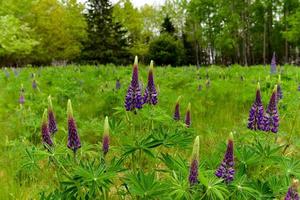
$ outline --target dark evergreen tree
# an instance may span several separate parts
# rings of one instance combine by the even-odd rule
[[[174,35],[175,31],[175,28],[171,21],[171,18],[167,15],[164,19],[164,21],[161,26],[162,26],[161,29],[161,33],[167,33],[171,35]]]
[[[113,8],[109,0],[88,0],[87,5],[87,12],[86,17],[88,25],[88,39],[84,46],[82,54],[82,60],[93,63],[100,63],[104,64],[109,63],[121,64],[124,59],[124,57],[128,55],[127,46],[126,31],[121,24],[113,22],[112,17],[112,10]]]

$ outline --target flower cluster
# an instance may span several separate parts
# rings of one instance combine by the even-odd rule
[[[275,53],[274,51],[272,58],[270,68],[271,66],[271,74],[277,73],[276,72],[276,60]]]
[[[158,101],[157,97],[157,93],[154,82],[153,71],[153,61],[151,61],[148,76],[148,83],[144,93],[143,102],[144,104],[147,103],[151,105],[156,105]]]
[[[68,125],[68,140],[67,147],[71,149],[75,153],[80,147],[81,149],[81,144],[79,136],[77,131],[77,127],[73,116],[73,112],[70,98],[68,101],[67,107]]]
[[[51,134],[53,134],[58,131],[57,126],[55,116],[53,111],[52,100],[50,95],[49,94],[48,101],[48,116],[49,130]]]
[[[199,157],[199,137],[198,135],[195,139],[193,149],[191,161],[189,173],[189,180],[190,186],[192,186],[198,183],[198,175]]]
[[[50,135],[48,124],[47,113],[47,109],[45,109],[43,114],[41,130],[42,137],[42,141],[45,147],[49,146],[49,147],[53,146],[53,142]]]
[[[265,113],[264,111],[261,100],[261,96],[260,92],[259,83],[257,88],[256,95],[256,99],[251,108],[249,113],[248,124],[248,128],[252,130],[262,130],[267,132],[272,131],[270,132],[276,133],[278,132],[279,122],[279,118],[277,106],[277,85],[275,86],[272,94],[267,108]]]
[[[285,197],[285,200],[298,200],[300,199],[299,196],[298,191],[299,181],[296,179],[294,179],[291,186],[289,188],[287,193]]]
[[[218,169],[216,170],[215,175],[218,177],[223,179],[226,184],[230,183],[234,178],[235,171],[234,168],[234,163],[233,144],[233,136],[231,132],[228,140],[227,149],[223,160]]]
[[[110,138],[109,137],[109,126],[108,117],[106,116],[104,124],[104,130],[102,142],[102,150],[104,155],[106,155],[108,153],[109,149]]]

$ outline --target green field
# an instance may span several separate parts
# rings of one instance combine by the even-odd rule
[[[276,68],[281,74],[281,86],[284,98],[278,102],[279,122],[279,130],[277,134],[247,129],[249,111],[255,99],[256,85],[260,82],[263,106],[267,106],[274,86],[278,83],[278,74],[270,75],[270,68],[262,66],[245,67],[233,66],[226,68],[215,66],[197,69],[193,67],[158,67],[154,69],[154,77],[158,95],[158,104],[154,106],[146,105],[135,113],[125,111],[124,104],[125,95],[131,79],[132,68],[111,66],[68,66],[66,67],[53,67],[16,69],[17,75],[11,69],[7,69],[8,77],[3,69],[0,75],[0,154],[0,199],[282,199],[285,195],[293,177],[300,177],[300,133],[300,118],[299,68],[292,66],[283,66]],[[53,138],[55,146],[52,153],[46,150],[41,141],[41,127],[43,111],[48,108],[48,95],[51,95],[54,111],[58,125],[58,131]],[[234,135],[235,177],[232,183],[226,184],[214,175],[223,158],[226,148],[226,140],[231,131]],[[82,147],[78,151],[74,160],[73,151],[67,148],[68,129],[67,124],[67,99],[71,99]],[[193,187],[189,186],[188,178],[190,161],[195,136],[200,136],[199,171],[199,184]],[[102,152],[102,140],[104,119],[106,115],[109,119],[110,129],[110,150],[104,158]],[[174,107],[178,96],[182,96],[180,101],[181,121],[177,122],[173,120]],[[148,66],[139,66],[139,79],[146,88],[148,70]],[[185,128],[184,117],[189,101],[191,105],[191,128]],[[25,102],[21,107],[19,101],[21,83],[24,87]],[[38,89],[32,89],[32,73],[36,74]],[[115,87],[118,78],[122,86],[118,91]],[[210,85],[205,84],[209,78]]]

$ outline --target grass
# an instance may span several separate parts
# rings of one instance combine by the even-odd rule
[[[65,67],[24,68],[16,75],[9,68],[10,76],[0,73],[0,133],[0,199],[40,199],[54,191],[66,192],[64,182],[70,181],[66,175],[65,170],[72,176],[87,168],[86,163],[101,162],[101,144],[104,118],[108,115],[110,123],[111,147],[105,160],[108,166],[118,166],[120,170],[115,170],[111,179],[112,183],[104,183],[110,188],[109,192],[100,192],[103,196],[97,198],[120,199],[135,199],[152,198],[130,190],[136,187],[132,177],[144,177],[137,172],[153,173],[159,184],[172,184],[172,173],[160,172],[171,168],[165,163],[162,155],[170,155],[174,160],[183,159],[187,173],[193,140],[198,134],[200,138],[200,173],[215,181],[213,173],[222,159],[225,149],[225,143],[229,132],[234,132],[237,146],[247,146],[237,153],[237,182],[243,181],[247,173],[247,188],[255,191],[245,199],[251,199],[256,191],[264,200],[263,195],[280,198],[284,195],[290,182],[290,177],[297,177],[300,173],[300,164],[293,164],[292,159],[299,160],[299,138],[300,120],[298,116],[300,101],[300,94],[297,90],[300,81],[298,77],[299,69],[293,66],[284,66],[280,67],[283,93],[283,98],[279,103],[280,125],[276,144],[274,134],[247,130],[248,112],[254,100],[257,82],[261,82],[262,99],[265,107],[268,103],[273,87],[278,81],[278,75],[270,75],[269,67],[258,66],[248,67],[233,66],[226,68],[214,66],[198,70],[194,67],[170,68],[154,68],[155,84],[159,89],[158,106],[145,105],[136,115],[124,110],[124,99],[131,77],[131,67],[101,66],[69,66]],[[53,96],[53,105],[58,125],[58,130],[54,139],[56,145],[54,155],[47,152],[41,144],[40,129],[43,111],[47,106],[47,95]],[[67,149],[67,119],[66,108],[68,99],[72,100],[74,115],[83,147],[78,152],[78,163],[73,163],[71,150]],[[217,193],[204,188],[201,199],[221,199],[220,195],[226,198],[241,199],[237,191],[221,183],[215,182]],[[190,129],[185,128],[183,121],[176,123],[172,118],[176,100],[181,95],[180,105],[182,120],[188,103],[192,103],[192,125]],[[251,160],[246,151],[248,146],[250,150],[256,149],[256,156],[267,154],[268,158],[256,163]],[[139,70],[139,77],[145,87],[147,80],[147,67],[141,66]],[[84,197],[92,186],[77,186],[78,198]],[[282,150],[274,150],[275,154],[273,158],[267,147],[273,148],[287,145],[291,143],[283,156]],[[21,108],[18,102],[22,83],[25,90],[25,104]],[[32,73],[36,74],[38,90],[32,88]],[[159,141],[163,143],[153,148],[148,142],[149,136],[155,142]],[[116,79],[121,81],[121,90],[115,90]],[[125,150],[139,147],[133,156]],[[262,142],[263,152],[258,152],[258,141]],[[179,184],[184,188],[187,178],[183,177]],[[131,186],[128,193],[123,187],[123,182]],[[210,87],[206,86],[206,75],[210,80]],[[285,159],[280,165],[274,165],[279,159]],[[51,157],[58,160],[56,164],[51,164]],[[151,179],[151,174],[143,178]],[[118,159],[123,161],[117,164]],[[97,171],[91,163],[93,170]],[[281,173],[286,175],[283,179]],[[202,89],[198,90],[200,84]]]

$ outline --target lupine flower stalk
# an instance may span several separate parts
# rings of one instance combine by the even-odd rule
[[[109,126],[108,117],[106,116],[104,124],[104,130],[102,142],[102,150],[104,155],[106,155],[108,153],[109,149],[110,140],[109,135]]]
[[[80,139],[77,131],[77,127],[73,116],[73,112],[70,98],[68,101],[67,107],[68,123],[68,140],[67,147],[73,150],[74,154],[75,154],[77,150],[81,147]]]
[[[126,97],[125,100],[125,107],[127,111],[134,111],[137,109],[141,109],[143,104],[143,99],[141,93],[141,91],[138,79],[138,59],[136,55],[133,67],[133,70],[131,83],[127,91]]]
[[[48,100],[48,118],[49,130],[51,134],[53,134],[58,131],[55,117],[53,110],[52,101],[51,95],[49,95]]]
[[[283,98],[283,94],[281,86],[281,76],[280,74],[278,78],[277,91],[277,102],[281,99]]]
[[[180,106],[179,102],[181,98],[181,96],[179,96],[176,102],[175,106],[174,117],[173,115],[174,120],[179,121],[180,119]]]
[[[186,111],[185,121],[186,127],[188,127],[189,128],[191,124],[191,103],[189,103]]]
[[[199,157],[199,137],[198,135],[195,139],[193,147],[193,151],[192,154],[190,167],[189,174],[189,180],[190,186],[196,185],[198,182],[198,175]]]
[[[119,90],[121,88],[121,84],[119,79],[117,79],[116,82],[116,90]]]
[[[264,110],[261,99],[260,85],[258,82],[256,93],[256,98],[249,112],[248,125],[247,127],[252,130],[263,130],[264,126],[264,122],[263,120],[264,114]]]
[[[274,133],[276,133],[278,132],[279,122],[279,117],[277,107],[277,85],[275,85],[274,89],[267,108],[266,112],[264,116],[264,131],[270,131]]]
[[[298,200],[300,199],[299,196],[298,191],[299,181],[296,179],[294,179],[291,186],[289,188],[287,193],[285,197],[285,200]]]
[[[157,97],[157,93],[154,82],[153,71],[153,62],[151,59],[150,66],[148,76],[148,83],[144,93],[144,100],[143,102],[144,104],[147,103],[151,105],[156,105],[158,101]]]
[[[42,142],[47,149],[47,146],[51,147],[52,145],[53,147],[53,142],[50,136],[49,128],[48,127],[47,110],[48,109],[45,109],[43,115],[41,129],[42,138]]]
[[[216,170],[215,175],[220,178],[224,180],[224,182],[228,184],[229,183],[234,179],[235,170],[234,169],[234,162],[233,143],[233,135],[231,132],[230,134],[227,145],[227,149],[223,160],[218,169]]]
[[[24,84],[21,84],[21,88],[20,93],[19,102],[21,105],[25,103],[24,90],[25,92],[23,85]]]
[[[274,51],[272,58],[271,63],[270,67],[271,65],[271,74],[277,73],[276,72],[276,58],[275,53]]]

